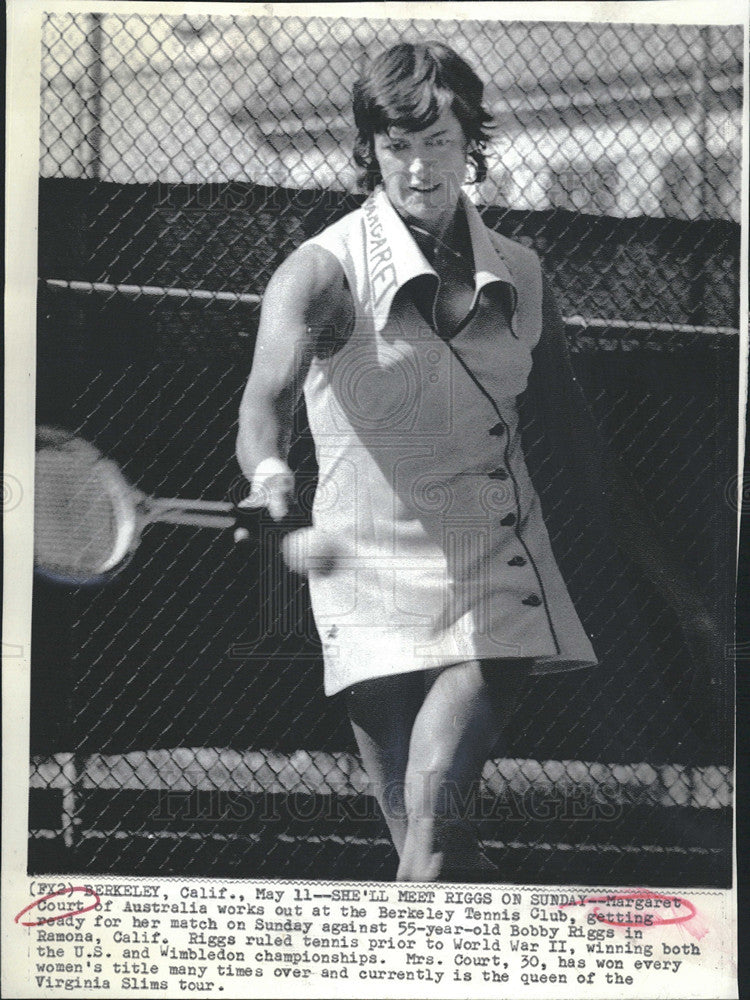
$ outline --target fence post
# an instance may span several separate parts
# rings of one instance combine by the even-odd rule
[[[88,138],[88,142],[91,152],[90,159],[91,177],[96,180],[101,180],[102,174],[102,117],[103,59],[103,49],[104,39],[102,21],[104,15],[97,13],[92,13],[89,40],[92,53],[91,70],[92,94],[89,106],[92,122]]]
[[[80,760],[77,754],[70,752],[59,754],[62,783],[61,826],[64,845],[68,849],[75,847],[78,839],[76,835],[78,798],[78,789],[81,771]]]

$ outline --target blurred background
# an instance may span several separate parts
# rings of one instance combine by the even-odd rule
[[[602,663],[594,674],[534,679],[500,756],[484,769],[481,828],[488,852],[508,881],[727,886],[731,881],[732,644],[735,561],[742,27],[192,16],[154,17],[105,14],[48,15],[42,36],[37,418],[76,430],[122,464],[129,478],[149,494],[237,500],[244,489],[233,455],[239,397],[251,363],[260,297],[273,270],[295,246],[362,202],[354,186],[350,94],[364,59],[401,40],[442,39],[482,75],[496,124],[486,183],[467,189],[488,225],[537,249],[562,305],[574,366],[605,436],[620,453],[654,517],[683,554],[692,583],[724,630],[726,652],[709,666],[683,637],[660,594],[640,577],[625,555],[581,554],[569,505],[552,482],[539,486],[555,551]],[[272,532],[255,547],[239,549],[228,534],[163,524],[149,529],[132,564],[107,587],[72,589],[34,582],[30,870],[370,879],[393,877],[396,860],[356,755],[341,701],[322,694],[322,664],[305,585],[285,574]],[[314,490],[315,462],[302,409],[292,457],[303,494]],[[527,457],[543,483],[546,443],[532,424]]]

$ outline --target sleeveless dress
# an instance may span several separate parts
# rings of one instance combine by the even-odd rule
[[[305,379],[304,395],[320,473],[312,511],[314,530],[330,535],[340,555],[339,567],[328,576],[312,573],[309,581],[313,613],[323,646],[325,693],[330,695],[366,679],[439,667],[471,659],[533,658],[533,674],[596,665],[596,657],[560,574],[522,452],[516,397],[524,391],[541,329],[542,275],[535,252],[487,229],[473,205],[463,197],[475,267],[473,304],[467,320],[447,343],[426,322],[411,293],[413,281],[432,282],[436,294],[440,280],[381,188],[357,209],[308,242],[333,253],[343,268],[356,307],[353,330],[345,345],[330,356],[316,356]]]

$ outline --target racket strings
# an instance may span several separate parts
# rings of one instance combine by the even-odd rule
[[[236,511],[229,501],[150,497],[131,485],[115,462],[104,457],[94,445],[60,428],[39,426],[36,437],[34,546],[36,567],[45,576],[75,585],[105,581],[126,564],[138,546],[142,529],[155,521],[197,528],[223,529],[236,527]]]
[[[117,485],[109,463],[84,447],[42,448],[36,454],[35,515],[35,560],[38,566],[59,575],[86,578],[106,572],[123,548],[123,535],[129,527],[124,522],[122,502],[118,503]]]

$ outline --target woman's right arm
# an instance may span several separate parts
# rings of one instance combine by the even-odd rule
[[[252,368],[241,400],[236,453],[241,470],[247,479],[252,481],[258,467],[271,473],[270,477],[265,476],[266,488],[276,495],[272,504],[265,503],[275,518],[284,516],[293,483],[286,461],[291,439],[294,412],[314,351],[318,332],[336,324],[343,311],[342,306],[346,292],[343,270],[333,255],[320,248],[312,246],[299,248],[274,273],[264,294]]]

